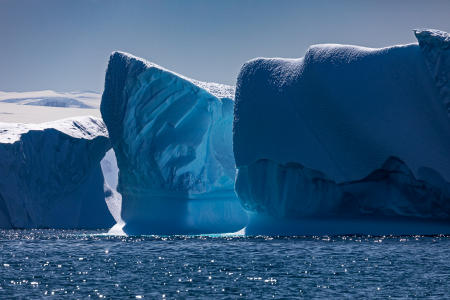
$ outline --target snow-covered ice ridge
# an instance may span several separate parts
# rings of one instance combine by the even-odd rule
[[[155,64],[122,52],[114,52],[110,58],[105,80],[105,89],[102,97],[101,112],[109,132],[111,142],[116,154],[119,171],[118,191],[123,195],[121,216],[126,225],[122,229],[125,233],[180,234],[234,232],[246,225],[246,215],[238,201],[234,192],[235,165],[232,149],[233,87],[214,83],[207,83],[193,80],[165,69]]]
[[[450,38],[447,33],[435,30],[415,30],[419,43],[376,49],[345,45],[316,45],[310,47],[302,59],[260,58],[250,61],[243,66],[237,81],[233,144],[237,168],[236,193],[252,217],[246,233],[268,233],[281,220],[289,220],[290,231],[296,225],[300,234],[331,233],[448,233],[450,228],[450,80]],[[320,222],[332,217],[347,221],[354,218],[364,221],[345,227]],[[400,220],[407,222],[412,220],[438,222],[436,226],[423,225],[406,228]],[[365,221],[377,219],[383,224],[395,220],[390,228],[378,228]]]
[[[54,107],[81,108],[99,108],[101,94],[91,91],[77,92],[57,92],[50,90],[42,90],[44,91],[21,92],[6,92],[0,91],[0,103],[13,103],[21,105],[45,106]]]
[[[55,130],[76,139],[86,139],[91,140],[99,136],[108,137],[108,133],[104,124],[100,119],[92,117],[84,117],[70,118],[54,121],[36,124],[26,123],[0,123],[0,143],[14,143],[19,141],[23,136],[31,131],[44,131]]]
[[[109,211],[105,201],[105,194],[112,194],[105,185],[100,163],[106,152],[110,147],[107,130],[101,119],[92,117],[79,117],[38,124],[0,123],[0,227],[5,228],[108,228],[114,224],[114,220]]]

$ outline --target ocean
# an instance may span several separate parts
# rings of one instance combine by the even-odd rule
[[[440,299],[450,297],[450,238],[446,236],[347,236],[293,237],[193,236],[145,236],[133,237],[111,236],[101,231],[35,230],[2,230],[0,234],[0,299],[68,298],[73,299],[241,299],[344,298],[431,298]]]

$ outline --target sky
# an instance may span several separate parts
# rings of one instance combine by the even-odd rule
[[[370,47],[378,47],[416,42],[412,29],[419,28],[432,28],[450,32],[450,1],[393,1],[331,0],[299,1],[231,0],[227,1],[211,0],[166,0],[162,1],[144,0],[111,1],[105,0],[0,0],[0,91],[26,91],[52,89],[58,91],[103,91],[104,77],[109,55],[116,50],[128,52],[151,61],[176,72],[198,80],[216,82],[234,85],[241,65],[254,57],[302,57],[309,45],[321,43],[355,44]]]

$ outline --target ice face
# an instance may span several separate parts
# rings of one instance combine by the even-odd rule
[[[114,219],[109,212],[105,200],[105,193],[109,193],[104,184],[104,179],[100,165],[100,161],[110,147],[106,127],[100,119],[91,117],[79,117],[39,124],[0,123],[0,227],[16,228],[108,228],[114,223]]]
[[[101,112],[108,129],[120,172],[119,177],[118,190],[122,195],[122,207],[121,216],[126,225],[123,229],[127,233],[181,234],[231,232],[236,231],[245,226],[246,216],[234,193],[235,164],[232,150],[233,88],[221,84],[199,82],[174,73],[154,64],[121,52],[116,52],[111,55],[106,75],[105,86],[101,104]]]
[[[414,176],[409,168],[398,158],[391,157],[379,168],[360,180],[341,183],[328,179],[325,174],[305,167],[298,163],[278,164],[271,160],[260,160],[248,166],[240,167],[236,183],[238,194],[245,208],[251,212],[268,215],[281,219],[332,218],[400,217],[405,218],[412,217],[418,219],[431,219],[439,221],[448,221],[450,217],[450,183],[446,182],[440,175],[431,169],[425,168],[420,169],[418,179]],[[248,233],[253,229],[249,226]]]
[[[450,218],[450,196],[449,192],[450,170],[450,124],[448,112],[450,95],[446,78],[450,78],[450,46],[449,35],[440,31],[420,30],[415,32],[420,43],[377,49],[340,45],[317,45],[309,48],[303,59],[256,59],[244,64],[237,82],[233,144],[238,173],[235,190],[248,211],[258,219],[258,226],[272,218],[303,220],[313,218],[369,218],[414,218],[448,222]],[[353,233],[360,228],[354,227],[339,233]],[[254,233],[260,233],[251,221],[248,229],[256,228]],[[263,214],[267,217],[266,221],[260,221]]]
[[[450,35],[445,32],[437,30],[415,30],[414,32],[419,42],[420,47],[425,58],[426,63],[433,79],[438,89],[439,97],[447,111],[447,114],[450,118],[450,80],[448,79],[450,64]]]
[[[122,200],[121,194],[117,192],[118,178],[118,174],[119,170],[117,165],[117,161],[115,155],[114,150],[110,149],[105,155],[101,162],[100,161],[102,171],[105,181],[105,199],[107,205],[110,212],[114,218],[117,223],[123,223],[120,216],[121,212]]]

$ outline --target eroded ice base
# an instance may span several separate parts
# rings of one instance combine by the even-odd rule
[[[247,229],[247,234],[276,234],[286,235],[297,234],[301,235],[320,234],[427,234],[450,233],[450,183],[446,182],[438,172],[428,168],[420,168],[418,177],[414,176],[409,168],[400,159],[391,157],[379,168],[360,180],[337,183],[318,171],[307,168],[298,163],[280,164],[270,160],[260,160],[248,166],[239,168],[236,184],[236,190],[244,207],[251,215]]]
[[[187,199],[185,195],[175,194],[169,196],[166,194],[157,196],[148,194],[148,198],[144,199],[127,197],[127,201],[122,204],[128,206],[124,211],[127,222],[120,222],[110,230],[110,234],[141,235],[181,235],[212,234],[228,232],[236,232],[240,230],[245,226],[247,217],[240,204],[232,195],[219,194],[203,195],[195,199]],[[134,215],[132,216],[128,215],[131,211]],[[142,198],[142,191],[138,196]]]

